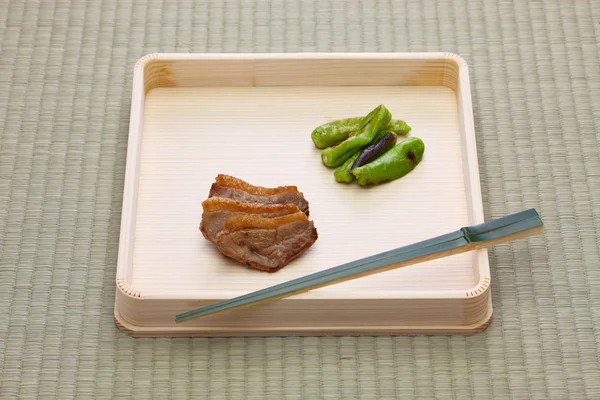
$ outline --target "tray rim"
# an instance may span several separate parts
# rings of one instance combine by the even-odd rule
[[[464,130],[465,144],[468,148],[464,155],[470,167],[468,176],[464,178],[470,187],[471,196],[467,200],[470,206],[471,223],[476,224],[484,222],[484,218],[478,158],[477,153],[468,64],[460,55],[449,52],[395,52],[373,53],[349,52],[301,52],[299,53],[152,53],[141,57],[135,64],[134,68],[127,156],[126,161],[119,244],[116,279],[116,287],[123,295],[139,299],[147,298],[171,300],[182,299],[221,300],[227,298],[222,296],[174,295],[147,296],[130,286],[127,274],[130,241],[135,234],[134,228],[137,211],[137,192],[140,160],[140,152],[139,145],[143,130],[143,114],[146,91],[144,90],[145,68],[153,60],[175,61],[184,60],[299,60],[315,59],[322,60],[330,59],[335,60],[449,60],[456,63],[458,71],[457,100],[461,104],[458,108],[459,122]],[[479,279],[470,289],[434,290],[402,290],[384,298],[391,300],[416,299],[445,299],[464,300],[489,294],[491,280],[487,250],[483,249],[474,252],[477,258]],[[356,298],[356,292],[327,292],[327,294],[320,293],[318,297],[324,300]],[[315,297],[308,293],[295,296],[297,300]],[[360,297],[366,299],[382,299],[381,294],[377,295]],[[491,307],[491,297],[489,301]]]
[[[365,326],[361,325],[347,326],[337,325],[325,328],[321,327],[317,328],[304,326],[260,328],[245,327],[241,328],[227,327],[222,328],[216,327],[181,326],[142,326],[131,323],[122,317],[118,304],[115,305],[113,317],[116,326],[127,335],[134,337],[273,337],[298,337],[315,336],[319,337],[336,336],[372,336],[405,335],[471,335],[479,333],[487,329],[493,320],[493,306],[490,298],[484,318],[473,324],[464,326],[452,325],[378,326]]]

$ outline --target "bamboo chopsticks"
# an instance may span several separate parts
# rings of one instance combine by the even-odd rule
[[[402,267],[490,246],[496,244],[530,236],[540,233],[543,228],[543,224],[536,210],[530,209],[518,213],[503,217],[470,227],[465,227],[450,233],[378,254],[344,264],[231,299],[182,313],[176,316],[177,323],[192,319],[232,310],[286,297],[334,284]]]

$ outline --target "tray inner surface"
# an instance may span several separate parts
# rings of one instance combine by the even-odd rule
[[[469,224],[456,93],[444,86],[316,87],[261,87],[157,88],[150,91],[145,100],[138,201],[131,286],[146,296],[207,298],[237,295],[450,231]],[[296,185],[310,203],[310,218],[314,220],[320,237],[314,246],[275,275],[252,270],[224,257],[204,239],[198,229],[202,211],[201,202],[206,199],[211,184],[218,173],[232,175],[261,186]],[[324,167],[309,135],[313,128],[332,119],[363,115],[382,102],[392,111],[393,118],[405,119],[413,128],[410,135],[422,138],[426,146],[424,159],[416,169],[400,180],[368,189],[335,183],[332,169]],[[302,295],[311,297],[348,293],[354,296],[395,297],[400,291],[469,290],[478,282],[477,260],[471,252],[335,285]]]

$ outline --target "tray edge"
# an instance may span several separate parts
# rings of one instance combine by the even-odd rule
[[[135,338],[152,337],[308,337],[377,336],[449,335],[463,335],[468,336],[483,332],[489,327],[493,319],[493,306],[489,300],[487,312],[482,320],[474,324],[466,326],[435,326],[437,325],[414,327],[409,326],[381,327],[337,327],[316,329],[312,328],[278,328],[268,329],[260,328],[256,329],[248,328],[213,328],[206,330],[196,327],[191,328],[154,326],[150,328],[130,324],[121,317],[118,304],[115,303],[113,319],[117,328],[127,335]]]

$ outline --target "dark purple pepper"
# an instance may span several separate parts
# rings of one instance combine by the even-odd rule
[[[385,152],[394,146],[396,142],[397,136],[391,132],[387,132],[386,134],[377,141],[371,145],[365,148],[360,155],[355,161],[350,170],[350,174],[354,169],[366,164]]]

